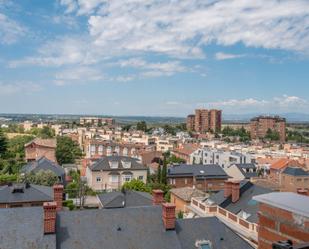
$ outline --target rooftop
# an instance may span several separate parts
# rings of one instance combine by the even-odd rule
[[[191,201],[191,198],[194,197],[206,197],[207,195],[207,194],[200,190],[189,187],[185,187],[181,188],[174,188],[169,191],[178,197],[185,201]]]
[[[36,138],[29,142],[30,143],[25,144],[25,147],[30,146],[28,145],[34,144],[45,147],[56,148],[56,139],[46,139]]]
[[[303,169],[299,167],[288,167],[281,173],[290,175],[295,176],[309,176],[309,172],[308,172]]]
[[[259,202],[264,203],[270,205],[274,207],[280,208],[291,212],[297,214],[307,217],[309,217],[309,197],[289,192],[275,192],[271,193],[260,195],[253,197],[253,199]]]
[[[220,166],[216,164],[200,165],[191,165],[184,164],[180,165],[174,166],[168,169],[168,177],[190,176],[194,176],[200,178],[219,178],[226,179],[229,177],[228,176],[225,172]]]
[[[119,208],[130,207],[147,206],[151,206],[152,204],[152,197],[149,193],[137,191],[133,191],[127,190],[128,191],[121,192],[119,191],[106,193],[98,194],[98,197],[104,209],[105,208]]]

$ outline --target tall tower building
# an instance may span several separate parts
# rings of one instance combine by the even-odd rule
[[[187,128],[189,131],[193,131],[200,132],[200,133],[207,132],[211,130],[215,132],[219,131],[221,130],[222,116],[222,111],[213,109],[212,110],[202,109],[196,109],[195,111],[195,115],[188,115],[187,120]]]

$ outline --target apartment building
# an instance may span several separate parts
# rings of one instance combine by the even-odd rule
[[[142,151],[152,151],[151,146],[146,146],[145,144],[137,143],[118,143],[113,141],[109,141],[97,139],[90,139],[85,142],[86,146],[86,158],[98,158],[104,156],[110,156],[114,154],[121,156],[137,157]]]
[[[95,190],[119,190],[125,182],[129,182],[133,179],[137,179],[146,183],[147,177],[147,167],[144,166],[135,159],[133,158],[122,156],[108,156],[99,160],[93,164],[87,167],[86,171],[86,175],[87,181],[88,186]]]
[[[189,115],[187,118],[187,129],[190,131],[194,131],[202,133],[207,132],[211,130],[215,132],[219,131],[221,130],[222,118],[222,111],[213,109],[212,110],[202,109],[196,109],[195,111],[195,115]]]
[[[190,159],[190,163],[195,164],[217,164],[221,166],[222,168],[226,168],[232,165],[233,164],[242,164],[255,163],[255,159],[253,155],[246,153],[240,153],[232,151],[227,151],[209,148],[199,148],[201,149],[197,149],[193,154],[192,152]]]
[[[82,125],[86,125],[88,124],[92,126],[98,126],[106,124],[111,126],[115,124],[115,119],[111,118],[107,118],[93,117],[81,117],[80,120],[80,124]]]
[[[251,139],[260,139],[265,138],[266,135],[269,129],[273,131],[278,132],[280,139],[281,142],[284,142],[286,138],[286,119],[278,116],[260,116],[252,119],[251,118],[250,125],[250,131]]]
[[[224,183],[229,177],[225,172],[220,166],[215,164],[207,165],[188,165],[182,164],[184,165],[180,165],[174,166],[169,168],[167,176],[170,185],[174,186],[176,188],[189,187],[193,187],[200,190],[205,191],[212,191],[216,192],[224,188]]]

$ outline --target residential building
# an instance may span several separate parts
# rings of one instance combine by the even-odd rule
[[[35,138],[35,139],[26,144],[25,145],[25,158],[28,162],[30,161],[34,161],[42,157],[45,157],[50,160],[54,162],[56,162],[56,158],[55,154],[56,148],[56,139],[47,139]]]
[[[226,181],[225,183],[224,190],[220,191],[217,193],[206,198],[198,198],[196,197],[191,199],[191,204],[187,208],[189,212],[188,216],[202,217],[206,216],[207,217],[212,216],[216,217],[230,228],[248,240],[253,242],[256,245],[258,241],[258,203],[252,200],[253,197],[258,195],[272,192],[272,190],[267,188],[261,187],[248,181]]]
[[[88,125],[86,124],[93,126],[97,126],[106,125],[104,124],[111,126],[115,124],[115,120],[112,118],[108,118],[92,117],[81,117],[80,120],[80,124],[83,125]]]
[[[196,144],[182,144],[182,145],[172,151],[172,154],[179,158],[184,160],[186,163],[190,164],[191,162],[191,155],[200,147]]]
[[[41,171],[50,171],[54,173],[58,178],[59,182],[60,183],[65,185],[65,172],[63,168],[53,161],[52,161],[45,157],[42,157],[38,159],[37,160],[28,162],[27,164],[23,166],[20,172],[23,174],[36,173],[40,172]]]
[[[232,165],[233,164],[241,164],[254,163],[255,159],[253,155],[246,153],[241,153],[233,151],[228,151],[209,148],[200,148],[195,151],[195,152],[191,154],[190,159],[190,163],[195,164],[217,164],[221,166],[222,168],[226,168]]]
[[[6,185],[0,187],[0,208],[9,208],[24,207],[43,206],[43,202],[57,201],[61,201],[56,198],[62,198],[63,194],[63,185],[57,185],[50,187],[38,185],[27,183],[14,183]]]
[[[100,207],[105,209],[116,208],[140,207],[143,206],[152,206],[153,204],[153,199],[151,194],[144,192],[129,190],[125,190],[123,191],[116,191],[98,194],[97,196],[99,200],[100,203]]]
[[[187,212],[187,206],[190,205],[191,201],[191,199],[195,197],[202,198],[204,197],[205,199],[209,195],[202,191],[192,187],[184,187],[182,188],[172,188],[170,191],[170,202],[174,204],[176,207],[176,213],[183,212]]]
[[[305,171],[305,170],[299,167],[295,167],[289,166],[284,169],[280,175],[280,183],[281,191],[288,192],[293,192],[297,193],[298,190],[307,190],[309,193],[309,172]]]
[[[191,131],[194,131],[202,133],[210,131],[216,132],[221,130],[222,118],[222,111],[213,109],[212,110],[202,109],[196,109],[195,111],[195,115],[189,115],[187,118],[187,129]]]
[[[171,167],[168,170],[167,178],[168,178],[170,184],[176,188],[187,187],[194,187],[200,190],[204,191],[215,192],[220,190],[224,188],[224,183],[229,177],[225,172],[220,166],[215,164],[205,165],[187,165],[179,165]]]
[[[136,179],[140,180],[146,183],[147,177],[147,168],[137,161],[138,160],[133,158],[122,156],[108,156],[100,159],[91,165],[87,167],[86,171],[86,175],[87,181],[88,186],[95,190],[119,190],[124,183]]]
[[[188,131],[195,131],[195,115],[188,115],[186,121],[186,127]]]
[[[274,181],[278,182],[280,179],[280,175],[284,170],[287,167],[291,165],[296,166],[302,167],[301,166],[301,164],[294,160],[293,160],[286,158],[282,158],[277,160],[270,165],[269,172],[270,172],[269,177],[271,179]]]
[[[294,245],[298,245],[309,242],[309,231],[308,227],[309,221],[309,197],[294,193],[286,192],[274,192],[272,193],[264,194],[253,197],[253,200],[259,203],[259,217],[258,248],[261,249],[284,248],[295,248],[291,246],[281,247],[273,247],[272,244],[278,240],[283,241],[290,240]],[[308,248],[309,244],[307,244],[307,247],[294,247],[297,248]]]
[[[245,179],[249,180],[253,177],[257,177],[258,175],[257,169],[256,165],[252,163],[247,163],[249,164],[233,164],[230,166],[225,168],[225,172],[231,177],[231,180],[238,180],[240,181]]]
[[[86,141],[85,146],[86,144],[86,158],[97,158],[105,156],[117,155],[121,156],[138,157],[139,153],[149,150],[154,150],[153,148],[140,143],[118,143],[113,141],[109,141],[97,139],[91,139]]]
[[[151,249],[183,249],[191,248],[202,249],[206,248],[217,249],[252,249],[252,246],[215,217],[210,217],[191,219],[176,219],[175,210],[175,205],[168,203],[163,203],[163,191],[155,191],[152,206],[133,207],[96,210],[92,209],[80,211],[62,212],[58,212],[56,208],[56,203],[52,202],[44,203],[44,207],[37,207],[18,209],[4,209],[0,210],[0,231],[1,237],[0,244],[0,248],[11,249],[39,249],[43,248],[56,249],[97,248],[119,249],[120,248]]]
[[[260,116],[255,118],[251,119],[250,124],[250,129],[251,139],[261,139],[265,138],[266,135],[269,129],[273,131],[278,132],[280,139],[281,142],[285,142],[286,136],[286,119],[278,116],[271,117],[273,116]]]

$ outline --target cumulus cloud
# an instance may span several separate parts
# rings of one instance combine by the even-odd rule
[[[0,44],[11,44],[16,42],[20,37],[24,36],[26,32],[26,28],[17,22],[11,19],[7,16],[3,14],[0,13]]]
[[[162,53],[174,56],[182,56],[199,57],[203,56],[202,46],[214,42],[221,45],[231,45],[241,42],[247,46],[289,50],[308,53],[309,47],[309,36],[308,32],[309,20],[309,15],[308,1],[304,0],[285,1],[273,0],[250,1],[228,0],[214,1],[197,0],[171,1],[155,0],[143,1],[137,0],[133,1],[113,0],[61,0],[62,4],[67,7],[67,11],[79,14],[89,15],[89,31],[96,45],[110,48],[114,46],[124,51],[148,51]]]
[[[1,82],[0,80],[0,95],[4,96],[7,95],[11,95],[19,93],[30,93],[40,91],[42,88],[39,84],[31,82],[26,81],[12,82]]]
[[[219,52],[215,54],[215,59],[218,60],[225,60],[239,58],[246,56],[243,54],[233,54],[227,53]]]
[[[93,68],[85,67],[75,67],[77,68],[72,68],[68,69],[58,72],[55,76],[55,84],[60,86],[69,84],[74,83],[87,83],[104,79],[104,76],[100,71]]]
[[[164,76],[162,75],[168,76],[172,75],[176,73],[188,71],[186,67],[182,65],[180,61],[155,62],[148,62],[144,60],[141,58],[131,58],[127,60],[121,60],[116,63],[122,67],[129,67],[136,68],[142,70],[147,70],[143,72],[142,71],[141,75],[147,77],[153,77]]]

